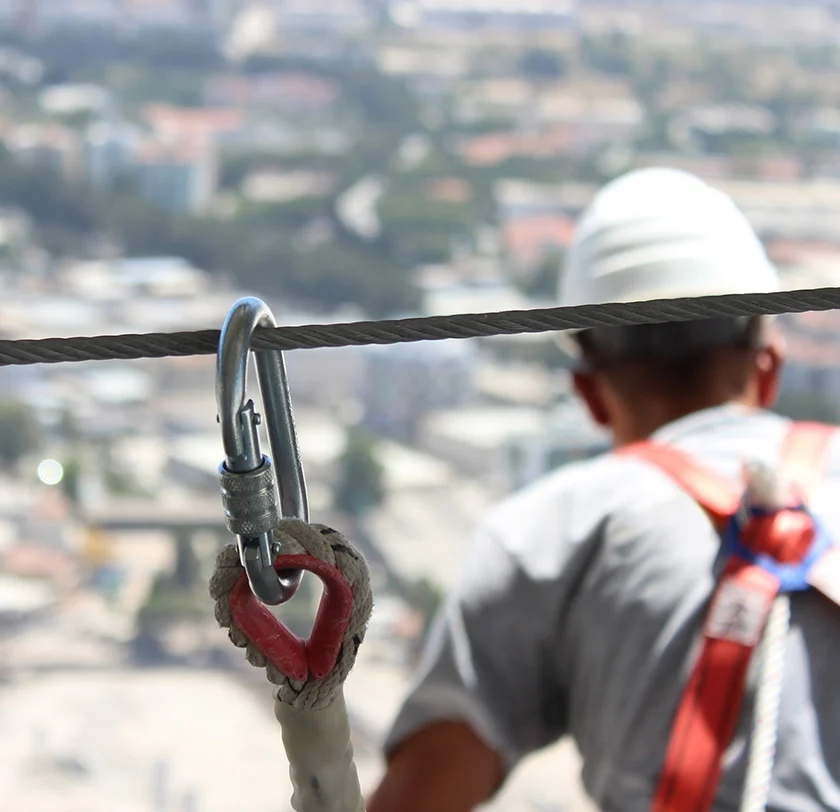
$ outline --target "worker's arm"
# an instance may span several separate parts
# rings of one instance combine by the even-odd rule
[[[501,758],[480,739],[465,722],[437,722],[422,729],[403,742],[389,758],[386,773],[377,791],[367,802],[366,812],[470,812],[489,798],[500,784],[503,774]]]
[[[535,581],[516,557],[490,530],[481,530],[475,538],[456,583],[434,623],[411,689],[384,744],[389,767],[380,789],[369,801],[368,812],[469,812],[491,796],[522,757],[548,743],[564,732],[564,714],[556,713],[561,685],[553,675],[552,664],[557,642],[557,591],[554,580]],[[518,527],[516,515],[507,521]]]

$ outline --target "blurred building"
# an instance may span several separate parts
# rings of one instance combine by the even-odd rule
[[[205,90],[205,101],[209,106],[234,108],[267,107],[278,113],[295,116],[316,116],[331,112],[340,97],[341,89],[335,81],[309,73],[299,72],[284,72],[249,75],[223,75],[209,78]]]
[[[142,119],[156,139],[164,143],[218,144],[226,138],[243,130],[246,125],[245,118],[241,110],[228,108],[189,108],[163,104],[149,104],[142,112]]]
[[[720,103],[695,106],[676,115],[670,123],[670,132],[672,137],[682,148],[702,153],[717,153],[731,151],[733,144],[743,144],[749,146],[752,139],[761,138],[766,139],[771,138],[778,126],[778,120],[770,110],[760,105],[752,104]]]
[[[239,133],[243,125],[241,113],[237,110],[219,109],[189,109],[165,105],[150,105],[142,112],[148,135],[144,135],[142,130],[124,121],[101,121],[92,125],[85,134],[82,150],[82,160],[86,179],[97,185],[107,185],[123,177],[133,181],[142,195],[159,206],[178,213],[202,213],[209,207],[216,193],[218,173],[217,145],[226,137]]]
[[[130,172],[141,194],[151,201],[164,208],[176,213],[203,213],[210,206],[217,188],[217,162],[214,150],[210,144],[182,142],[174,145],[150,140],[141,146],[132,157]]]
[[[185,29],[189,26],[199,27],[199,21],[192,13],[192,9],[189,2],[156,2],[152,0],[120,0],[120,10],[123,16],[121,22],[140,29]]]
[[[58,116],[69,116],[81,114],[100,115],[106,115],[112,108],[114,101],[112,94],[105,86],[95,84],[68,83],[48,86],[38,94],[38,103],[42,110],[49,115]]]
[[[15,267],[19,267],[17,262],[21,252],[25,250],[30,243],[33,225],[28,216],[22,210],[0,208],[0,266],[5,261],[11,260],[15,262]]]
[[[412,439],[422,418],[430,412],[464,406],[472,400],[474,393],[474,375],[476,348],[472,343],[458,340],[445,340],[365,348],[363,380],[361,388],[361,399],[363,410],[363,425],[374,433],[405,440]]]
[[[482,28],[525,29],[568,29],[577,27],[577,0],[534,0],[524,3],[513,0],[399,0],[391,5],[391,13],[394,20],[407,27],[437,28],[463,30],[472,30]]]
[[[363,351],[357,348],[342,347],[295,350],[284,353],[290,389],[295,402],[309,403],[321,408],[354,409],[364,383],[365,356]]]
[[[118,178],[128,174],[134,152],[142,138],[139,129],[127,123],[99,121],[93,124],[86,132],[83,144],[83,160],[85,177],[89,183],[99,186],[106,186],[112,183]]]
[[[451,86],[452,81],[467,77],[470,69],[470,53],[465,49],[455,49],[451,47],[422,43],[397,43],[387,42],[378,48],[376,59],[380,70],[387,75],[404,77],[417,93],[428,98],[441,98]]]
[[[373,12],[363,0],[280,0],[278,11],[278,24],[283,34],[293,35],[298,32],[316,32],[327,31],[336,33],[358,31],[368,28],[376,20]]]
[[[574,232],[574,221],[568,217],[560,214],[527,216],[508,220],[504,225],[502,231],[506,256],[513,270],[520,273],[527,273],[536,269],[547,257],[564,251],[571,243]]]
[[[143,298],[189,298],[199,296],[208,291],[209,281],[206,273],[194,267],[181,257],[136,257],[109,261],[95,261],[74,263],[64,270],[61,277],[67,292],[74,296],[87,301],[113,301],[131,299],[134,303]]]
[[[268,168],[251,171],[242,181],[241,191],[244,197],[259,203],[279,203],[306,198],[329,197],[338,188],[340,178],[337,173],[302,169],[285,170],[277,168]]]
[[[109,0],[87,0],[83,2],[63,0],[28,0],[27,28],[31,31],[37,28],[41,30],[54,30],[60,28],[110,28],[115,24],[120,7]]]
[[[69,128],[56,123],[43,124],[37,123],[26,123],[12,127],[3,134],[3,140],[6,147],[15,158],[23,163],[32,166],[45,167],[59,172],[66,177],[73,177],[79,171],[81,144],[77,134]]]
[[[561,215],[575,220],[596,194],[598,187],[592,184],[540,184],[528,181],[511,179],[498,181],[494,189],[494,198],[500,223],[511,219],[547,215]]]
[[[57,596],[55,591],[47,581],[27,576],[11,575],[4,572],[0,577],[0,627],[5,631],[31,620],[48,611],[57,608]]]
[[[546,473],[563,465],[605,451],[609,446],[609,436],[594,424],[578,401],[568,400],[549,410],[522,406],[501,407],[485,406],[437,412],[422,422],[419,442],[423,449],[447,461],[465,474],[485,482],[497,492],[504,493],[523,487]]]
[[[540,94],[536,107],[531,113],[533,119],[551,128],[555,138],[565,141],[568,152],[584,154],[602,146],[631,144],[642,134],[646,119],[645,109],[640,102],[629,93],[613,96],[588,95],[585,89],[572,91],[561,87],[553,91]]]
[[[840,314],[836,311],[784,314],[776,320],[785,337],[786,357],[782,381],[781,400],[794,416],[806,415],[818,419],[837,421],[840,417],[840,372]],[[783,289],[811,289],[835,286],[840,275],[840,249],[836,246],[787,243],[778,243],[770,246],[770,255],[779,267]]]
[[[537,433],[524,433],[509,440],[505,449],[506,457],[504,469],[508,478],[508,487],[513,490],[526,486],[540,477],[562,466],[606,452],[610,446],[610,435],[592,420],[582,404],[577,399],[571,399],[559,404],[548,413],[545,427]]]
[[[494,263],[485,270],[479,267],[461,268],[456,266],[428,267],[418,274],[418,287],[423,294],[422,307],[423,315],[431,316],[495,312],[510,310],[523,310],[534,306],[534,302],[506,278],[501,277],[498,266]],[[476,273],[475,277],[468,276],[472,270]]]
[[[737,180],[716,181],[715,185],[732,197],[762,237],[838,241],[837,223],[840,223],[840,181],[834,178],[767,183],[759,181]]]

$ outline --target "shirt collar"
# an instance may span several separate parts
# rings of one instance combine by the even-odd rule
[[[728,422],[740,420],[751,414],[755,414],[758,410],[736,403],[730,403],[700,410],[672,421],[653,432],[650,439],[661,443],[672,443],[686,435]]]

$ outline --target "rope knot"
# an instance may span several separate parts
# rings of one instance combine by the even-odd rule
[[[235,545],[229,544],[219,553],[210,583],[210,593],[215,602],[215,617],[220,626],[227,629],[230,640],[238,647],[245,649],[248,662],[255,667],[265,668],[268,680],[277,686],[276,699],[304,711],[327,707],[341,694],[342,686],[354,663],[358,649],[363,640],[372,609],[372,595],[366,562],[352,544],[336,530],[321,524],[309,524],[297,519],[281,519],[274,531],[274,536],[281,544],[283,552],[274,562],[275,569],[307,569],[324,580],[325,589],[318,615],[309,640],[305,642],[298,639],[252,595]]]

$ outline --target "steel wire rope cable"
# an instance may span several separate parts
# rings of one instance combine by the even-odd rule
[[[769,315],[840,309],[840,287],[753,294],[740,294],[495,312],[314,325],[261,328],[254,333],[253,348],[282,350],[393,344],[430,340],[459,339],[615,326],[623,326],[744,316]],[[220,330],[201,330],[189,332],[86,336],[62,338],[0,340],[0,366],[104,360],[122,360],[216,354]]]

